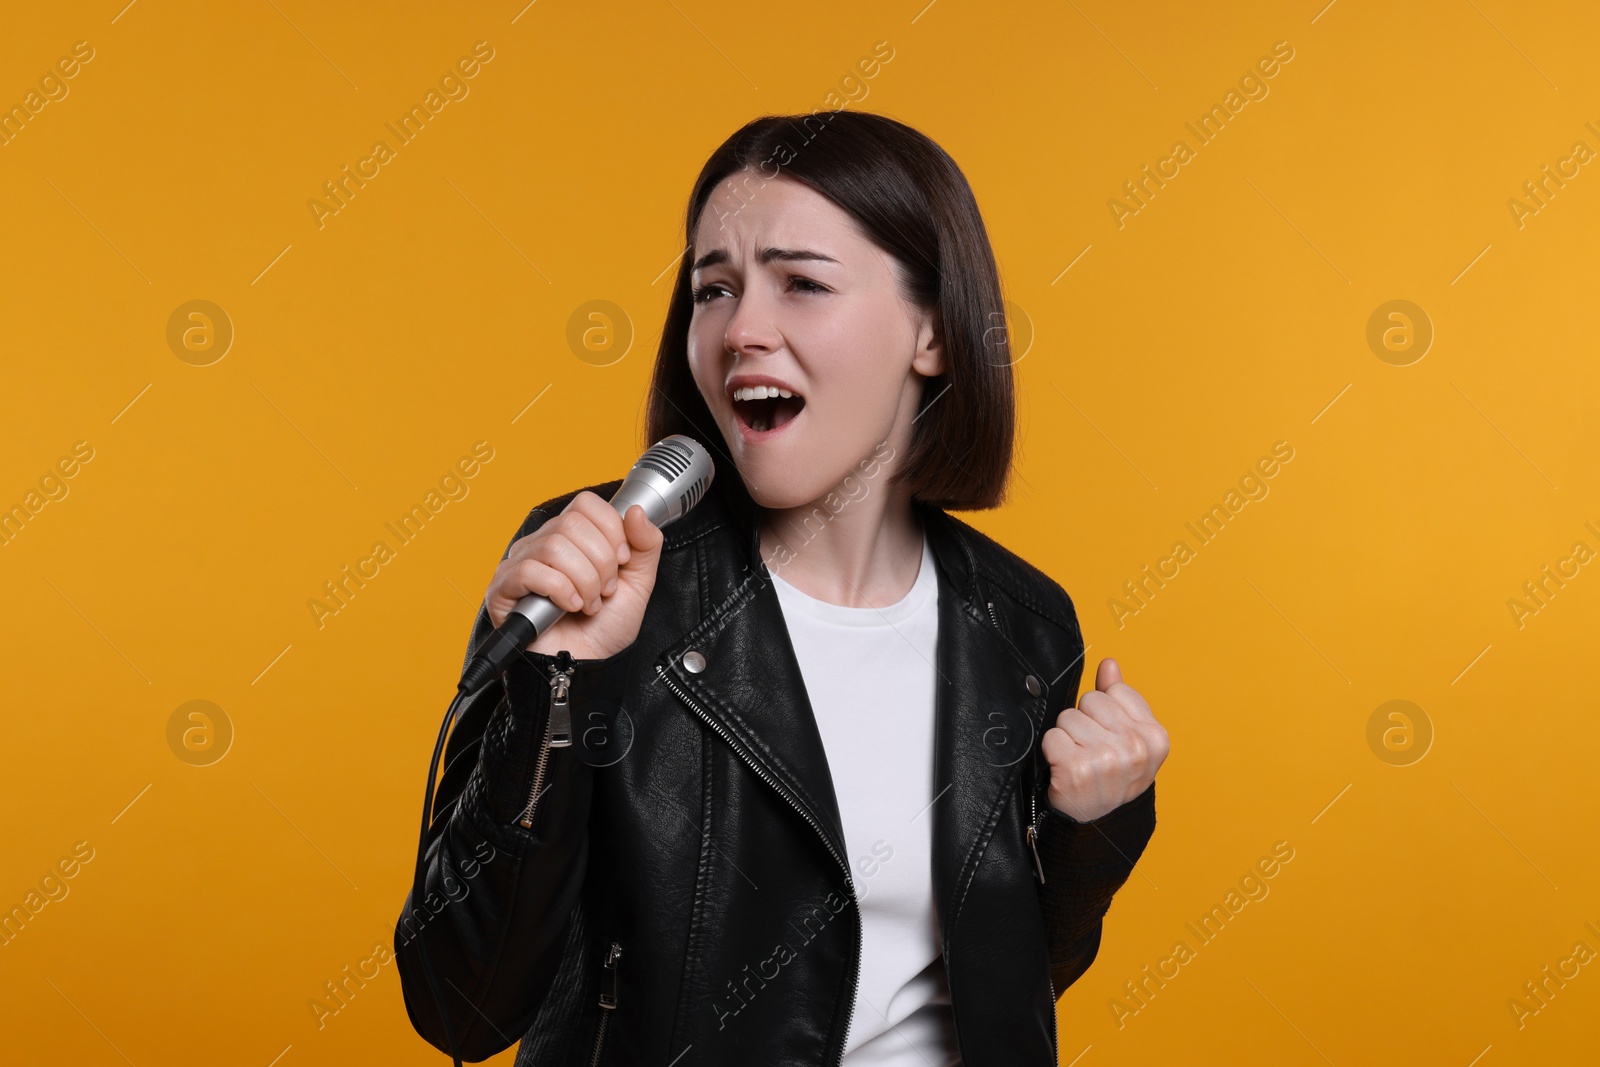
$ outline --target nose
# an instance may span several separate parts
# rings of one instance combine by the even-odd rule
[[[748,290],[737,298],[737,305],[725,328],[725,349],[734,354],[751,354],[772,352],[782,346],[781,334],[776,326],[770,305],[765,304],[760,293]]]

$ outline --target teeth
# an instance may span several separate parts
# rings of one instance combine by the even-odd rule
[[[793,397],[795,394],[789,390],[773,386],[758,385],[751,387],[744,387],[734,390],[732,395],[733,399],[738,401],[755,400],[778,397]]]

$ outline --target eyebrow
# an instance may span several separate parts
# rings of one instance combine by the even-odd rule
[[[840,262],[834,258],[813,250],[799,249],[761,248],[757,250],[756,260],[759,265],[766,265],[776,260],[791,261],[819,261],[833,263]],[[693,264],[691,270],[698,271],[704,268],[725,263],[729,260],[728,253],[722,249],[715,249],[699,257]]]

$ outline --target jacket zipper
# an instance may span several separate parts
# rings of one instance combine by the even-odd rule
[[[727,743],[755,773],[789,803],[813,828],[845,874],[856,918],[858,945],[856,962],[851,974],[849,1005],[844,1033],[847,1041],[852,1021],[858,981],[859,962],[859,948],[862,935],[859,902],[855,896],[853,883],[848,866],[835,849],[820,825],[782,786],[754,761],[745,755],[741,746],[680,687],[668,676],[664,667],[657,663],[658,677]],[[839,1058],[834,1060],[835,1065],[842,1062],[842,1051]]]
[[[1026,838],[1031,851],[1038,879],[1041,885],[1046,883],[1044,871],[1037,847],[1037,840],[1039,832],[1037,804],[1037,796],[1030,794],[1030,803],[1032,819],[1026,831]]]
[[[1037,787],[1030,790],[1030,804],[1033,820],[1028,827],[1027,836],[1040,883],[1045,885],[1045,876],[1036,845],[1038,834]],[[1052,1019],[1051,1032],[1053,1056],[1053,1062],[1059,1063],[1057,1024],[1055,1020],[1056,996],[1052,975],[1049,970],[1049,962],[1047,956],[1047,980],[1049,984]]]
[[[620,943],[612,941],[603,964],[599,1004],[602,1012],[596,1036],[590,1067],[598,1067],[608,1023],[611,1013],[617,1008],[617,961],[622,953]]]
[[[537,759],[531,783],[527,804],[515,821],[523,827],[531,829],[534,815],[546,776],[551,748],[569,747],[571,743],[571,720],[569,698],[570,681],[575,668],[570,652],[563,649],[557,655],[557,662],[549,668],[551,676],[550,684],[552,696],[546,730]]]
[[[1052,1062],[1060,1064],[1058,1041],[1056,1015],[1056,996],[1053,981],[1053,976],[1049,972],[1048,961],[1047,957],[1047,979],[1050,990],[1050,1006],[1052,1020],[1051,1029],[1053,1058]]]

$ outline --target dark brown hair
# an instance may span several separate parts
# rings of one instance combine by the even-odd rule
[[[721,434],[692,376],[687,357],[694,237],[707,200],[721,180],[748,168],[753,197],[764,182],[782,177],[805,184],[840,207],[896,261],[906,300],[933,312],[945,359],[945,373],[926,379],[910,448],[895,481],[910,487],[913,498],[950,510],[990,509],[1003,501],[1014,448],[1015,418],[1010,348],[998,271],[977,202],[963,174],[950,156],[927,136],[898,121],[870,113],[842,110],[815,114],[758,117],[730,136],[707,160],[690,194],[685,226],[686,243],[659,344],[647,410],[647,444],[679,432],[713,446],[718,478],[738,478],[723,452]]]

